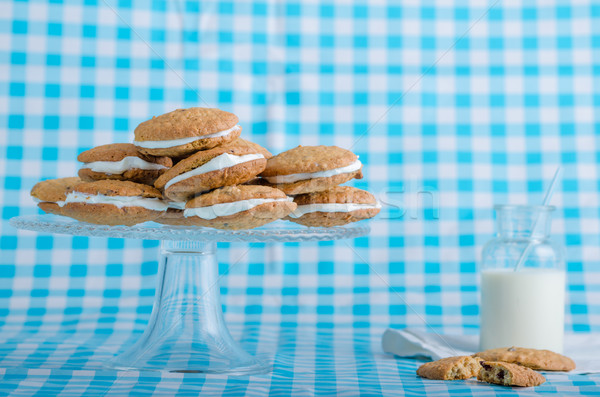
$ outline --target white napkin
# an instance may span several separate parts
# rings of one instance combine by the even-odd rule
[[[478,335],[444,335],[426,332],[421,330],[405,328],[401,330],[387,329],[382,338],[382,345],[384,352],[403,357],[426,357],[435,360],[446,357],[461,355],[470,355],[478,351]],[[564,354],[574,360],[577,368],[567,374],[587,374],[600,373],[600,334],[588,333],[578,333],[576,334],[565,334]]]

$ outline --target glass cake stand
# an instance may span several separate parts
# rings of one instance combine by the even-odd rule
[[[194,373],[219,373],[237,375],[265,373],[270,371],[270,365],[246,352],[231,336],[224,322],[219,291],[218,263],[216,258],[217,242],[292,242],[333,240],[359,237],[370,233],[367,225],[354,225],[324,228],[305,228],[290,222],[277,221],[259,228],[248,230],[222,230],[199,227],[162,225],[153,222],[130,226],[110,226],[90,224],[55,215],[15,216],[9,223],[16,228],[40,232],[82,236],[162,240],[156,290],[151,316],[145,332],[133,345],[117,356],[107,365],[111,368],[122,370],[149,370]]]

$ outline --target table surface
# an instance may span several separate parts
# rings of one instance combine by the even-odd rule
[[[265,395],[395,395],[450,395],[454,396],[491,395],[600,394],[600,375],[545,374],[548,382],[536,388],[508,388],[480,383],[475,380],[445,382],[423,379],[416,376],[415,371],[421,361],[410,359],[400,359],[383,353],[379,344],[383,328],[363,328],[340,324],[331,327],[293,326],[289,327],[242,323],[230,324],[231,332],[249,352],[255,352],[273,363],[273,372],[265,375],[234,377],[210,375],[146,372],[119,372],[102,369],[102,364],[126,343],[132,343],[140,333],[126,330],[116,324],[101,331],[91,326],[92,322],[83,319],[73,327],[67,327],[68,332],[54,330],[50,327],[38,327],[37,331],[23,332],[22,328],[5,324],[0,340],[0,395],[7,393],[18,396],[38,393],[42,395],[122,395],[132,394],[163,395],[205,393],[233,396],[243,394],[260,396]]]
[[[135,317],[128,321],[114,318],[104,307],[98,307],[99,314],[89,307],[84,312],[70,316],[28,310],[25,317],[9,313],[0,324],[0,395],[123,395],[134,394],[157,395],[182,395],[203,393],[229,395],[353,395],[450,395],[454,396],[489,395],[600,394],[600,375],[545,374],[548,382],[537,388],[508,388],[480,383],[475,380],[445,382],[419,378],[415,372],[422,361],[398,358],[382,352],[380,342],[385,326],[348,322],[306,324],[266,321],[237,321],[229,315],[229,326],[233,335],[247,351],[260,356],[274,365],[272,373],[253,376],[236,376],[124,371],[115,371],[104,367],[104,363],[136,340],[145,326],[143,318]],[[14,218],[24,224],[53,228],[62,227],[67,234],[80,223],[46,216]],[[147,235],[163,229],[141,227],[136,233]],[[96,227],[92,232],[114,233],[114,228]],[[284,242],[290,231],[281,229]],[[264,234],[271,239],[274,233],[269,230]],[[244,239],[257,236],[233,236]],[[357,228],[356,233],[364,233]]]

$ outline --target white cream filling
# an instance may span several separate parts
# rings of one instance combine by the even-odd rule
[[[171,140],[149,141],[133,141],[134,145],[140,147],[150,149],[161,149],[174,147],[184,145],[198,140],[210,138],[214,138],[228,135],[229,134],[242,128],[239,124],[238,124],[233,127],[229,129],[211,134],[201,136],[185,138]]]
[[[150,210],[159,211],[164,211],[167,209],[167,205],[161,200],[157,198],[145,198],[138,196],[108,196],[99,194],[93,195],[77,192],[70,192],[67,196],[65,203],[107,204],[114,205],[119,208],[128,207],[142,207]]]
[[[163,165],[146,161],[138,157],[132,156],[128,156],[119,161],[100,161],[84,163],[81,168],[84,169],[90,169],[95,172],[100,172],[108,174],[121,174],[130,169],[155,170],[159,170],[169,168]]]
[[[60,207],[62,207],[65,205],[65,201],[55,201],[57,202],[49,201],[44,201],[36,197],[31,196],[34,202],[39,204],[40,203],[52,203],[56,204]]]
[[[225,153],[216,157],[199,167],[179,175],[173,178],[167,182],[164,188],[165,189],[169,188],[173,184],[189,178],[195,176],[210,172],[227,168],[246,162],[264,158],[263,154],[250,154],[238,156]]]
[[[211,206],[194,208],[189,208],[184,210],[184,217],[191,217],[196,216],[204,219],[211,220],[219,217],[231,215],[251,209],[262,204],[273,202],[290,202],[294,199],[288,196],[287,198],[271,199],[254,199],[242,200],[229,203],[225,203],[215,204]]]
[[[323,171],[316,172],[312,173],[300,173],[285,175],[281,175],[266,177],[262,177],[270,183],[276,184],[279,183],[292,183],[297,181],[318,178],[335,176],[336,175],[353,172],[358,170],[362,167],[362,163],[358,159],[350,165],[334,169]]]
[[[371,204],[341,203],[316,203],[314,204],[300,205],[291,213],[288,216],[292,218],[298,218],[308,213],[319,212],[326,212],[330,213],[335,212],[349,212],[357,210],[366,209],[376,209],[381,208],[381,203]]]

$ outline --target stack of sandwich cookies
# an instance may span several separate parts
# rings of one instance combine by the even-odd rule
[[[145,184],[152,185],[158,177],[172,166],[172,160],[168,157],[157,157],[143,154],[138,151],[135,145],[126,143],[119,143],[99,146],[81,153],[77,160],[84,163],[78,174],[83,181],[91,181],[107,179],[131,181]]]
[[[290,195],[295,195],[327,190],[355,178],[362,179],[362,164],[354,153],[336,146],[299,146],[275,156],[268,160],[267,165],[261,176],[268,185],[275,187]]]
[[[237,116],[231,113],[217,109],[205,108],[190,108],[176,110],[151,119],[140,124],[135,130],[135,146],[143,153],[155,156],[164,156],[181,158],[200,150],[204,150],[216,147],[232,141],[239,137],[242,129],[238,122]]]
[[[163,190],[166,197],[175,201],[185,201],[196,195],[224,186],[241,184],[254,178],[265,169],[267,161],[261,150],[257,149],[255,144],[251,145],[239,145],[223,146],[195,153],[189,157],[180,161],[176,165],[159,177],[155,183],[155,187]]]
[[[258,144],[239,138],[241,130],[236,115],[217,109],[192,108],[176,110],[141,123],[135,130],[134,144],[121,143],[100,146],[79,154],[78,160],[84,163],[79,172],[80,178],[46,181],[35,186],[32,193],[44,211],[71,217],[86,222],[110,225],[129,225],[149,221],[172,225],[195,225],[229,229],[253,228],[283,218],[308,226],[336,226],[375,216],[379,211],[379,204],[368,192],[338,185],[354,178],[362,178],[362,164],[352,152],[333,146],[300,146],[275,156]]]
[[[298,207],[285,219],[307,226],[318,226],[327,227],[344,225],[345,224],[371,218],[377,215],[380,211],[381,206],[372,194],[363,190],[348,186],[336,186],[328,190],[294,196],[294,201]]]
[[[187,203],[184,212],[184,216],[188,224],[223,229],[249,229],[258,227],[284,217],[289,214],[296,208],[296,204],[280,190],[265,186],[238,185],[240,186],[226,186],[196,197]]]
[[[79,177],[68,177],[64,178],[60,178],[42,181],[37,183],[32,189],[30,194],[38,204],[38,207],[47,213],[58,215],[63,215],[62,210],[68,193],[78,184],[82,182]]]
[[[127,181],[101,180],[99,181],[78,183],[67,195],[62,210],[62,214],[84,222],[108,225],[124,225],[129,226],[156,219],[167,210],[167,206],[162,199],[161,193],[156,189],[150,186]]]

